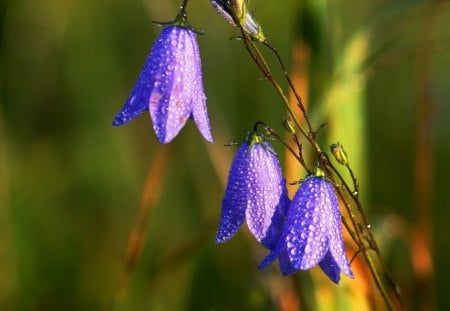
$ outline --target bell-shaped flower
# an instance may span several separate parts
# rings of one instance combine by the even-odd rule
[[[201,61],[195,32],[189,28],[173,25],[165,25],[154,45],[146,61],[138,79],[129,97],[121,110],[116,116],[113,122],[115,126],[121,125],[131,120],[144,111],[149,110],[153,123],[153,127],[157,137],[161,143],[168,143],[176,136],[189,118],[193,119],[204,138],[209,141],[213,142],[206,106],[206,97],[204,93],[201,68]]]
[[[321,176],[312,176],[305,179],[297,191],[290,205],[286,220],[283,226],[281,237],[277,245],[258,267],[263,268],[278,258],[282,274],[287,275],[299,270],[307,270],[319,264],[324,273],[336,284],[340,281],[340,271],[353,279],[353,275],[344,248],[340,210],[337,196],[332,184],[329,180]]]
[[[232,237],[246,220],[249,229],[254,237],[268,249],[274,248],[279,238],[289,202],[285,181],[282,176],[281,169],[277,156],[269,143],[257,132],[252,132],[240,147],[232,162],[225,193],[222,203],[221,219],[216,238],[216,243],[224,243]]]

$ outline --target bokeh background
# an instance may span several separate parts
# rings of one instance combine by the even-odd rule
[[[187,8],[191,23],[207,32],[199,37],[205,88],[215,144],[205,142],[191,121],[171,144],[163,147],[156,140],[147,113],[119,128],[112,127],[110,122],[128,96],[152,44],[161,29],[151,21],[171,21],[177,13],[179,1],[2,0],[0,10],[0,310],[382,310],[386,308],[359,258],[354,262],[355,280],[343,278],[339,286],[330,283],[317,268],[283,279],[275,264],[261,272],[255,268],[266,253],[243,228],[227,245],[213,244],[228,170],[235,148],[223,145],[241,141],[257,120],[266,121],[283,134],[281,122],[286,114],[274,91],[254,66],[239,41],[228,39],[238,33],[211,8],[209,1],[191,0]],[[308,106],[315,125],[328,123],[319,136],[324,145],[338,141],[344,145],[361,184],[361,197],[389,269],[401,288],[407,310],[450,310],[449,292],[450,146],[450,1],[403,0],[254,1],[250,4],[269,41],[278,48]],[[281,144],[274,143],[290,182],[302,178],[305,173],[286,156]],[[265,50],[270,63],[277,67],[272,55]],[[356,252],[349,242],[349,257]],[[273,72],[283,81],[279,69]]]

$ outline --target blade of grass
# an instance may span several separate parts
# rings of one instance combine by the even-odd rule
[[[115,294],[112,301],[111,307],[112,311],[118,303],[124,300],[128,292],[130,281],[137,264],[139,260],[145,243],[147,227],[152,211],[156,206],[160,195],[165,183],[167,168],[170,158],[169,147],[165,146],[159,145],[152,159],[144,187],[141,197],[140,207],[136,212],[134,223],[130,233],[126,249],[123,270],[117,286]]]

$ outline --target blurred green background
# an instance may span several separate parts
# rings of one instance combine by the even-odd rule
[[[188,11],[191,23],[207,33],[198,37],[203,63],[203,75],[215,145],[205,142],[191,121],[168,147],[158,145],[147,113],[117,129],[110,123],[128,95],[160,28],[150,21],[171,21],[177,13],[179,1],[2,0],[0,7],[0,310],[358,310],[385,308],[369,279],[357,274],[355,281],[344,278],[338,287],[316,272],[300,272],[289,278],[280,277],[276,264],[261,272],[255,268],[265,254],[244,228],[227,244],[216,246],[214,240],[228,170],[235,148],[223,144],[242,140],[255,121],[264,120],[280,131],[285,112],[275,93],[254,66],[238,40],[227,40],[238,33],[213,10],[208,1],[190,0]],[[270,42],[278,48],[289,67],[295,64],[295,51],[307,51],[303,77],[308,83],[308,103],[315,124],[328,123],[320,138],[325,143],[339,141],[344,144],[361,184],[361,195],[388,266],[403,291],[406,310],[450,310],[449,288],[450,150],[450,5],[448,1],[391,0],[255,1],[250,3]],[[126,247],[140,206],[151,208],[141,254],[124,295],[116,294],[123,281]],[[366,286],[356,288],[357,279],[368,280]],[[147,188],[148,202],[143,195],[147,179],[153,180]],[[274,143],[283,163],[282,145]],[[156,174],[150,167],[163,167]],[[270,63],[276,65],[272,56],[267,53]]]

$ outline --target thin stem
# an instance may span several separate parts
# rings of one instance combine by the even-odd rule
[[[353,195],[358,196],[359,192],[359,185],[357,179],[354,174],[354,173],[349,164],[347,164],[346,167],[351,177],[354,188]]]
[[[347,230],[350,234],[355,243],[357,244],[359,249],[358,251],[363,253],[366,261],[369,267],[370,272],[374,279],[375,283],[385,302],[389,310],[395,310],[394,306],[382,282],[376,267],[367,251],[368,248],[364,246],[361,235],[359,230],[351,230],[351,228],[348,224],[344,217],[341,217],[344,224]],[[355,220],[354,216],[350,208],[350,204],[348,204],[342,191],[338,190],[338,193],[341,199],[345,206],[350,218],[353,228],[357,228],[357,224]]]
[[[369,224],[368,219],[363,209],[357,193],[356,194],[351,191],[350,188],[339,172],[331,163],[329,158],[327,154],[323,153],[321,159],[321,163],[331,169],[338,178],[340,182],[344,187],[347,193],[349,193],[354,203],[363,222],[365,230],[369,235],[367,239],[370,245],[370,248],[375,252],[384,272],[386,275],[398,301],[401,305],[403,304],[402,299],[398,290],[398,287],[392,277],[382,256],[379,248],[373,233],[371,229]],[[344,195],[339,190],[338,192],[341,198],[345,204],[351,219],[360,243],[362,243],[362,238],[359,230],[357,230],[358,227],[352,216],[353,214],[350,209],[350,204],[346,203]],[[379,285],[382,287],[379,287],[380,291],[384,297],[388,297],[383,286]],[[373,275],[377,274],[376,271],[370,271]],[[389,299],[386,303],[392,304]],[[370,256],[364,252],[365,257]],[[369,262],[366,258],[370,268],[372,269]],[[377,268],[373,266],[375,269]]]
[[[291,146],[272,129],[266,125],[265,128],[268,132],[282,143],[301,164],[308,173],[308,174],[312,174],[312,172],[308,167],[305,162],[302,152],[301,144],[298,143],[298,139],[294,134],[294,139],[296,143],[299,148],[299,152],[298,153],[293,150]]]
[[[315,135],[315,131],[312,130],[312,126],[307,112],[304,104],[301,97],[298,93],[292,81],[289,76],[286,68],[277,49],[266,41],[262,43],[267,46],[274,53],[281,68],[284,76],[297,101],[298,106],[302,112],[308,127],[309,132],[313,137],[314,139]]]
[[[169,148],[160,146],[156,151],[148,172],[144,188],[142,192],[140,207],[136,212],[134,223],[129,236],[125,254],[123,271],[117,285],[115,294],[111,302],[110,309],[114,310],[119,303],[123,301],[128,292],[129,284],[141,255],[147,235],[146,234],[147,227],[151,214],[157,203],[160,193],[164,186],[169,158]]]
[[[287,110],[290,118],[301,133],[309,142],[318,156],[323,168],[327,171],[327,175],[332,179],[332,175],[336,176],[343,185],[343,190],[336,189],[345,207],[350,218],[350,224],[346,219],[342,217],[343,223],[353,240],[358,246],[359,250],[363,253],[369,269],[375,282],[376,286],[380,292],[389,310],[395,310],[395,307],[386,290],[372,258],[368,252],[369,249],[373,249],[391,285],[400,304],[403,304],[398,289],[392,278],[382,257],[366,215],[359,200],[358,195],[359,188],[356,177],[350,167],[351,166],[347,166],[354,185],[354,191],[352,191],[346,182],[337,170],[331,163],[327,154],[322,152],[316,140],[317,131],[313,130],[305,107],[287,72],[286,68],[277,50],[265,41],[262,43],[271,49],[275,55],[285,78],[294,94],[299,108],[302,112],[308,128],[308,133],[303,129],[290,107],[289,102],[281,87],[274,77],[268,64],[249,34],[247,34],[240,24],[237,24],[241,32],[244,46],[249,53],[252,59],[267,80],[272,84]],[[271,131],[272,135],[279,139],[301,164],[308,170],[303,158],[301,150],[301,146],[296,135],[293,139],[299,148],[299,153],[295,153],[291,147],[273,131]],[[356,220],[351,208],[344,193],[348,193],[355,205],[366,231],[357,230],[359,224]],[[366,247],[364,241],[370,245]],[[364,232],[364,238],[361,236]]]
[[[312,135],[309,135],[301,126],[295,115],[289,106],[289,101],[287,97],[284,93],[281,87],[273,76],[269,66],[266,61],[264,57],[254,43],[250,36],[246,33],[242,27],[240,27],[245,48],[249,53],[252,59],[263,74],[266,79],[271,83],[282,100],[288,112],[289,116],[293,121],[295,125],[314,148],[319,155],[321,151],[319,146]]]
[[[185,17],[186,13],[186,7],[188,3],[189,0],[183,0],[183,2],[180,7],[180,14],[184,15]]]

